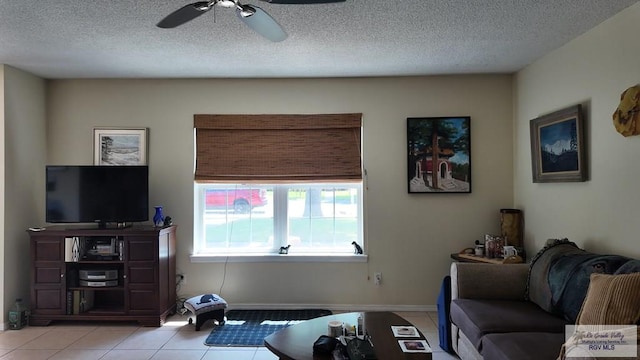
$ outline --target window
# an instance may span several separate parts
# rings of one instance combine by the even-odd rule
[[[194,115],[196,145],[196,164],[194,188],[195,207],[194,228],[194,249],[196,255],[250,255],[279,254],[284,247],[289,254],[310,255],[331,255],[354,254],[353,242],[363,245],[361,142],[361,114],[331,114],[327,115]]]
[[[353,240],[362,245],[362,206],[361,185],[352,183],[312,184],[299,184],[253,185],[223,184],[196,184],[196,229],[194,233],[197,240],[196,254],[278,254],[281,247],[287,247],[288,253],[302,255],[314,254],[333,255],[353,253]]]

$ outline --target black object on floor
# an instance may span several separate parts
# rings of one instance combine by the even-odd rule
[[[214,327],[204,343],[209,346],[264,346],[264,338],[269,335],[275,332],[305,320],[323,316],[331,315],[332,311],[319,309],[304,309],[302,310],[231,310],[226,312],[226,321],[224,325]]]

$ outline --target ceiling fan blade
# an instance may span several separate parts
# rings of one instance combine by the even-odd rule
[[[258,7],[252,6],[256,12],[249,16],[243,16],[241,10],[237,8],[236,12],[237,16],[248,26],[253,30],[264,37],[274,42],[280,42],[287,38],[287,35],[279,24],[267,13]]]
[[[301,4],[299,5],[308,4],[320,4],[331,3],[344,2],[347,0],[261,0],[263,1],[275,4]]]
[[[174,28],[187,22],[192,20],[210,10],[209,2],[205,1],[201,1],[187,5],[173,12],[157,23],[157,26],[161,28]]]

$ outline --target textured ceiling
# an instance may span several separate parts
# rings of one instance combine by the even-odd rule
[[[216,77],[221,78],[260,77],[341,77],[419,75],[471,73],[510,73],[520,69],[592,28],[639,0],[348,0],[343,3],[312,5],[276,5],[257,0],[241,1],[262,8],[281,24],[289,37],[283,42],[273,43],[256,34],[237,18],[233,9],[219,7],[176,29],[160,29],[154,25],[166,15],[194,0],[0,0],[0,62],[48,78],[137,78]]]

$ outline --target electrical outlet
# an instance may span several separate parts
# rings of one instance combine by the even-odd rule
[[[378,272],[374,273],[374,281],[375,285],[380,285],[381,283],[382,277],[381,272]]]

